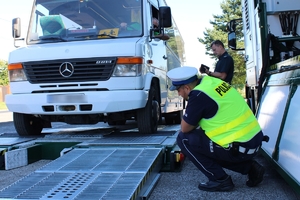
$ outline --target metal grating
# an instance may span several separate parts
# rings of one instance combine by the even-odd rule
[[[97,175],[93,173],[83,173],[80,172],[76,173],[66,174],[70,175],[64,179],[61,179],[59,183],[57,184],[40,199],[73,199],[86,187],[93,181]]]
[[[145,177],[145,173],[101,173],[85,190],[76,197],[76,199],[91,199],[112,200],[116,200],[116,199],[120,200],[125,199],[135,199],[138,197],[138,193],[140,186],[142,182]]]
[[[0,191],[0,198],[9,198],[14,199],[18,197],[24,193],[25,191],[29,191],[32,188],[36,188],[39,183],[44,181],[47,177],[51,175],[51,173],[32,173],[22,179],[18,181],[6,188]],[[42,196],[42,194],[37,191],[33,194],[30,195],[34,195],[32,197],[32,199],[36,199]],[[44,193],[44,190],[41,189],[40,192]]]
[[[92,143],[103,144],[123,145],[129,145],[133,144],[138,145],[136,144],[145,145],[161,144],[165,139],[166,141],[167,136],[154,136],[148,135],[150,136],[138,136],[140,137],[132,136],[114,137],[104,137],[100,139],[95,139],[97,140],[92,141]]]
[[[153,172],[162,157],[162,148],[111,148],[106,148],[74,149],[72,151],[55,160],[26,177],[0,191],[0,198],[9,199],[104,199],[110,200],[137,199],[143,186],[149,177],[149,173]]]

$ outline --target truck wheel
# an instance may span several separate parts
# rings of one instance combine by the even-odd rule
[[[160,106],[158,102],[155,98],[155,92],[156,92],[154,87],[151,87],[149,94],[148,101],[145,107],[137,111],[137,122],[138,128],[140,133],[145,134],[149,134],[154,133],[157,131],[158,125],[160,118]]]
[[[13,119],[15,128],[17,132],[20,136],[37,135],[41,134],[43,127],[43,120],[32,115],[28,114],[17,113],[13,113]]]

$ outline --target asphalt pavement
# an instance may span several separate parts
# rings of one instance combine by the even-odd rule
[[[185,160],[181,172],[161,172],[159,180],[152,192],[148,200],[183,200],[218,199],[230,199],[259,200],[263,199],[282,200],[300,200],[300,191],[299,193],[293,190],[291,186],[280,176],[272,165],[261,155],[257,155],[256,160],[264,166],[266,170],[263,182],[256,187],[252,188],[247,187],[246,184],[247,176],[230,171],[226,171],[231,176],[235,186],[233,190],[229,192],[210,192],[200,191],[197,186],[198,186],[199,182],[207,182],[206,178],[189,160]],[[0,170],[0,190],[14,183],[23,177],[24,177],[52,161],[50,160],[41,160],[23,167],[9,170]],[[11,133],[15,132],[12,120],[12,114],[7,111],[0,111],[0,134]]]

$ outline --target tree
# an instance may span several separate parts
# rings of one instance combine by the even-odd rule
[[[7,61],[1,60],[0,61],[0,86],[5,86],[9,84],[8,74],[8,70],[7,68],[8,64]]]
[[[214,20],[209,23],[213,25],[213,28],[211,29],[206,28],[204,32],[204,38],[198,38],[199,42],[205,45],[206,50],[206,54],[217,61],[217,57],[211,52],[210,45],[213,41],[217,39],[223,41],[224,45],[229,54],[233,57],[235,65],[234,76],[233,75],[232,85],[239,89],[243,88],[245,83],[246,77],[246,72],[244,58],[244,52],[238,51],[234,51],[230,49],[226,48],[226,44],[228,43],[227,34],[228,34],[227,29],[227,24],[230,20],[242,18],[242,13],[241,0],[224,0],[220,5],[222,11],[222,15],[213,15]],[[243,37],[243,33],[237,33],[237,47],[244,47]],[[238,25],[236,29],[240,29],[238,27],[242,25]]]

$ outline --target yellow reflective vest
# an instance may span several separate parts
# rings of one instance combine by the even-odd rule
[[[204,130],[206,135],[214,142],[223,147],[228,147],[230,143],[235,142],[247,142],[257,134],[261,129],[256,118],[247,104],[243,98],[232,86],[225,82],[219,79],[208,76],[204,76],[200,84],[195,87],[194,90],[199,90],[205,93],[217,103],[218,107],[217,112],[214,117],[208,119],[202,118],[199,122],[199,126]]]

